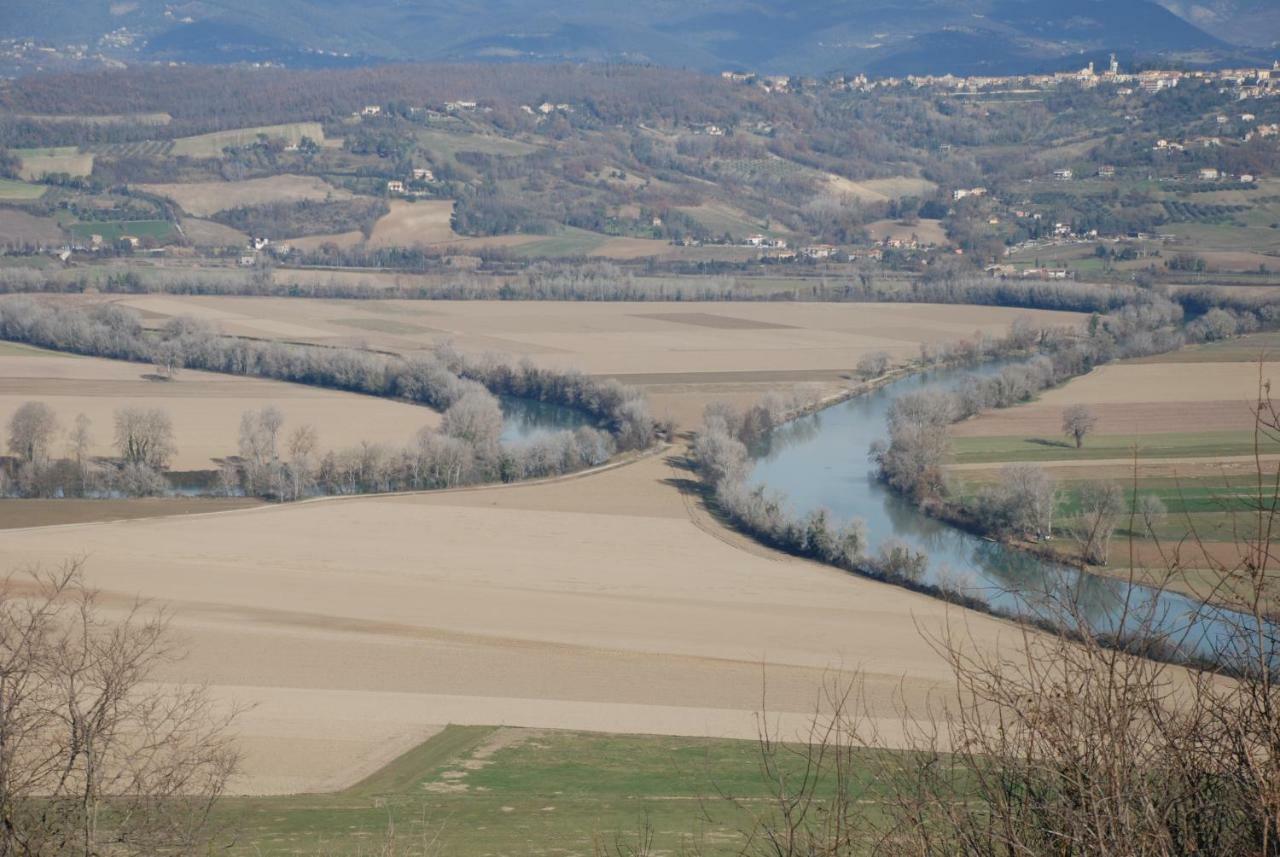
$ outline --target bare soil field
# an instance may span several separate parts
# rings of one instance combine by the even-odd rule
[[[220,211],[238,207],[277,202],[340,200],[350,199],[353,195],[345,189],[336,188],[317,177],[284,174],[270,177],[230,182],[206,182],[136,185],[139,190],[173,199],[187,214],[199,217],[207,217]]]
[[[170,608],[189,657],[160,678],[208,681],[220,698],[257,706],[239,726],[248,759],[235,791],[257,793],[323,788],[346,784],[438,723],[494,724],[656,734],[755,737],[762,690],[767,688],[769,709],[791,731],[809,715],[823,681],[863,670],[870,713],[891,738],[902,726],[897,705],[918,706],[947,684],[948,669],[915,628],[937,628],[950,612],[941,602],[767,551],[722,530],[675,487],[686,476],[660,455],[591,476],[537,485],[303,503],[208,515],[7,531],[0,556],[7,567],[88,554],[88,579],[123,609],[140,593]],[[1019,632],[993,618],[965,616],[968,632],[984,647]]]
[[[893,220],[880,220],[867,225],[868,234],[874,240],[896,239],[906,241],[914,239],[927,244],[947,245],[949,242],[940,220],[923,219],[912,225]]]
[[[696,427],[707,400],[718,397],[745,403],[770,390],[789,390],[811,381],[823,394],[839,390],[861,355],[881,349],[903,359],[916,355],[921,341],[938,342],[966,337],[978,329],[997,334],[1026,311],[1000,308],[894,304],[485,302],[415,301],[309,301],[289,299],[220,297],[131,296],[110,299],[146,312],[155,322],[184,313],[206,318],[230,334],[338,344],[361,344],[405,352],[430,348],[446,340],[471,353],[491,352],[636,383],[649,395],[656,411],[688,428]],[[1035,316],[1046,324],[1077,324],[1080,317],[1069,313],[1040,313]],[[379,323],[389,318],[422,330],[388,329]]]
[[[41,149],[21,150],[21,160],[20,177],[27,180],[38,180],[45,174],[64,173],[79,177],[87,176],[92,174],[95,156],[90,153],[81,153],[77,147],[56,147]]]
[[[54,243],[63,240],[64,236],[56,221],[52,218],[38,217],[20,211],[9,209],[0,209],[0,245],[18,246]]]
[[[0,565],[11,567],[89,555],[88,578],[123,610],[139,594],[171,609],[188,659],[169,668],[160,680],[208,682],[219,699],[255,706],[237,727],[247,762],[235,792],[272,793],[334,788],[348,784],[445,724],[495,724],[608,732],[754,738],[762,702],[790,736],[805,725],[824,682],[862,672],[869,715],[889,740],[902,735],[901,705],[920,712],[928,696],[949,687],[949,670],[918,630],[939,628],[956,611],[939,601],[778,554],[720,526],[698,503],[676,449],[598,472],[546,483],[300,503],[208,514],[8,530],[0,542]],[[710,399],[753,400],[766,390],[841,390],[859,354],[882,348],[906,357],[928,342],[1005,328],[1021,311],[943,306],[833,304],[410,302],[111,296],[144,312],[150,324],[184,313],[202,316],[228,332],[335,343],[365,341],[377,347],[410,351],[449,339],[470,352],[493,351],[641,383],[659,410],[694,426]],[[73,358],[17,357],[0,355],[0,377],[42,393],[65,381],[77,408],[115,382],[104,412],[126,400],[148,368]],[[209,450],[226,453],[256,382],[232,378],[197,384],[198,374],[183,372],[171,387],[200,387],[199,397],[153,399],[227,424],[210,433]],[[328,424],[387,428],[394,418],[371,407],[409,407],[356,398],[357,410],[316,419],[324,443],[332,440]],[[966,612],[962,619],[977,645],[991,648],[1021,632],[998,620]],[[292,424],[299,402],[266,384]],[[1079,315],[1041,313],[1044,323],[1075,323]],[[40,360],[88,366],[58,374]]]
[[[1089,405],[1097,418],[1095,434],[1121,434],[1126,435],[1246,429],[1253,425],[1253,415],[1250,409],[1251,400],[1242,399],[1117,403],[1112,402],[1097,404],[1087,399],[1080,402]],[[1061,434],[1063,403],[1031,403],[1019,407],[990,412],[958,424],[953,429],[952,434],[957,437],[1004,436],[1035,436],[1057,439]],[[1238,375],[1240,364],[1221,364],[1236,367]]]
[[[451,221],[453,202],[448,200],[438,200],[411,202],[396,200],[390,204],[391,211],[376,222],[370,240],[371,245],[383,247],[426,245],[451,241],[460,237],[452,230]]]
[[[240,231],[216,222],[194,218],[185,218],[182,223],[182,229],[185,236],[196,246],[213,247],[240,247],[247,244],[249,236]]]
[[[850,196],[863,202],[885,201],[906,196],[926,194],[936,189],[936,185],[928,180],[903,176],[884,179],[857,181],[833,174],[828,174],[829,190],[837,196]]]
[[[322,126],[317,122],[302,122],[290,124],[256,127],[221,131],[189,137],[180,138],[174,141],[172,154],[176,156],[183,155],[191,157],[220,157],[225,147],[249,145],[257,142],[262,134],[272,138],[282,139],[291,144],[298,144],[305,135],[321,145],[326,144]]]
[[[439,414],[424,407],[292,384],[185,370],[171,381],[155,380],[153,367],[125,362],[33,352],[26,354],[0,354],[0,425],[6,424],[12,413],[26,401],[41,400],[53,408],[65,432],[82,412],[92,420],[92,456],[113,456],[113,413],[122,406],[157,407],[168,412],[173,422],[177,453],[170,465],[176,470],[216,469],[216,459],[236,453],[239,422],[243,411],[275,405],[284,413],[286,430],[306,423],[316,426],[323,450],[354,446],[363,440],[393,443],[406,443],[422,426],[438,424]]]
[[[144,498],[111,500],[49,499],[0,499],[0,530],[183,515],[201,514],[253,507],[262,503],[252,498]]]

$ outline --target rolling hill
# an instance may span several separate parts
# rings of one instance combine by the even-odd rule
[[[135,59],[208,63],[271,61],[300,67],[411,60],[636,62],[700,69],[749,68],[764,72],[821,73],[829,71],[1000,72],[1046,70],[1079,64],[1085,55],[1114,51],[1136,59],[1166,57],[1193,64],[1263,58],[1257,49],[1280,39],[1280,18],[1274,3],[1254,0],[921,0],[908,6],[883,0],[689,0],[598,1],[566,7],[550,0],[413,0],[409,2],[346,0],[197,0],[173,5],[159,0],[107,3],[83,0],[12,0],[0,26],[0,36],[86,42],[123,27],[140,36],[129,48]]]

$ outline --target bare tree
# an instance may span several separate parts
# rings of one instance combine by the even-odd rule
[[[284,419],[282,414],[275,406],[267,406],[258,411],[246,411],[242,415],[239,431],[238,445],[245,490],[249,495],[278,495],[283,493],[283,469],[279,455],[279,435]]]
[[[287,444],[287,450],[289,457],[289,470],[292,499],[298,499],[311,489],[314,482],[315,465],[314,458],[318,445],[318,434],[313,425],[303,425],[295,429],[290,435]]]
[[[158,470],[163,469],[176,451],[171,420],[166,412],[160,409],[146,409],[134,407],[127,407],[115,410],[115,445],[122,460],[127,464],[141,465]]]
[[[173,380],[185,364],[185,355],[181,343],[175,339],[164,339],[154,345],[152,355],[153,361],[158,373],[167,380]]]
[[[871,453],[873,459],[879,464],[882,476],[893,486],[922,501],[944,492],[944,465],[950,450],[949,425],[954,417],[956,405],[955,398],[948,393],[930,390],[904,394],[893,402],[888,414],[889,444],[875,444]]]
[[[441,429],[444,434],[467,441],[480,452],[496,450],[503,427],[503,415],[497,399],[489,393],[481,391],[472,391],[466,393],[444,412]]]
[[[1083,558],[1088,562],[1100,565],[1107,565],[1111,541],[1125,507],[1124,493],[1118,485],[1090,480],[1080,485],[1074,492],[1078,510],[1073,532],[1080,546]]]
[[[1006,465],[1001,471],[1000,478],[1011,526],[1019,532],[1042,538],[1052,537],[1053,520],[1057,501],[1057,486],[1046,470],[1038,465],[1023,463]]]
[[[862,378],[867,379],[875,378],[883,375],[890,365],[890,355],[884,351],[875,351],[862,356],[857,363],[856,371]]]
[[[692,446],[691,453],[699,470],[713,488],[725,482],[742,479],[746,469],[747,451],[743,443],[736,438],[722,419],[715,415],[710,415],[703,430],[698,433]]]
[[[48,459],[51,447],[59,429],[58,421],[54,412],[46,403],[33,401],[25,403],[16,410],[9,420],[8,450],[23,461],[34,464],[42,464]]]
[[[88,464],[89,452],[92,446],[91,420],[83,413],[79,413],[77,417],[68,439],[68,451],[76,469],[76,478],[78,482],[77,492],[81,494],[85,493],[89,480],[89,468]]]
[[[1093,411],[1084,405],[1073,405],[1063,410],[1062,425],[1063,434],[1073,439],[1077,449],[1082,448],[1085,437],[1096,427],[1097,419]]]
[[[0,582],[0,854],[17,857],[182,854],[206,852],[215,834],[208,815],[239,761],[227,731],[232,715],[217,714],[203,688],[152,685],[156,668],[175,659],[164,614],[148,615],[137,605],[118,622],[108,620],[98,606],[96,594],[84,584],[80,562],[69,562],[57,571],[12,575]]]

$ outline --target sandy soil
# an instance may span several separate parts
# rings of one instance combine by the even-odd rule
[[[208,318],[229,333],[341,344],[367,343],[382,348],[413,352],[448,340],[469,353],[492,352],[619,379],[647,391],[657,411],[692,429],[709,397],[748,401],[770,390],[791,390],[798,384],[815,383],[823,393],[836,390],[862,354],[880,349],[904,359],[918,354],[919,342],[956,340],[979,329],[998,334],[1025,311],[1000,308],[885,304],[484,302],[360,301],[305,301],[286,299],[217,297],[131,296],[115,299],[156,319],[186,313]],[[1035,316],[1044,324],[1075,324],[1081,317],[1066,313],[1039,313]]]
[[[439,415],[425,407],[291,384],[184,370],[172,381],[154,380],[154,367],[115,361],[37,353],[0,355],[0,425],[6,424],[12,413],[26,401],[41,400],[53,408],[65,433],[82,412],[92,420],[93,456],[113,455],[113,414],[118,407],[160,407],[172,418],[178,451],[170,466],[177,470],[216,468],[215,459],[235,453],[241,413],[274,404],[285,414],[285,431],[306,423],[317,426],[321,448],[332,449],[356,445],[363,440],[393,443],[406,443],[422,426],[438,424]]]
[[[294,202],[304,200],[322,201],[327,199],[342,200],[353,198],[350,192],[333,186],[316,177],[283,174],[275,176],[231,182],[206,182],[159,184],[141,184],[137,186],[140,190],[173,199],[187,213],[197,217],[204,217],[235,207],[259,205],[272,202]]]
[[[330,787],[356,778],[372,762],[431,723],[480,723],[635,732],[752,737],[764,688],[769,709],[796,725],[811,711],[823,681],[864,670],[867,704],[891,737],[901,726],[896,704],[922,705],[929,693],[946,689],[947,669],[915,628],[937,628],[949,612],[942,602],[768,552],[716,527],[673,484],[686,476],[660,455],[586,478],[544,484],[420,495],[321,501],[209,515],[7,531],[0,557],[6,567],[87,553],[89,579],[122,607],[140,593],[172,608],[190,656],[161,678],[210,681],[221,698],[259,706],[241,728],[248,760],[239,791],[262,792]],[[1015,631],[995,619],[965,614],[969,631],[984,647]]]

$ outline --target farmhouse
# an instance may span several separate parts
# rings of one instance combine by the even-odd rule
[[[1114,178],[1116,174],[1116,170],[1115,166],[1106,165],[1098,167],[1097,176],[1100,178]]]
[[[365,105],[360,112],[360,115],[367,117],[371,117],[380,115],[382,110],[381,106],[377,105]]]
[[[1066,168],[1062,168],[1054,171],[1054,179],[1061,181],[1069,181],[1073,179],[1074,173],[1072,169]]]
[[[1215,181],[1219,179],[1220,173],[1218,169],[1214,168],[1202,168],[1199,172],[1199,178],[1203,181]]]
[[[414,181],[431,182],[435,182],[435,177],[433,171],[428,168],[414,168],[412,171],[412,177]]]
[[[403,181],[399,180],[389,180],[386,184],[386,190],[390,193],[404,193],[405,189]]]
[[[834,246],[827,244],[820,244],[807,246],[801,249],[800,253],[805,257],[811,259],[829,259],[834,253],[836,249]]]

